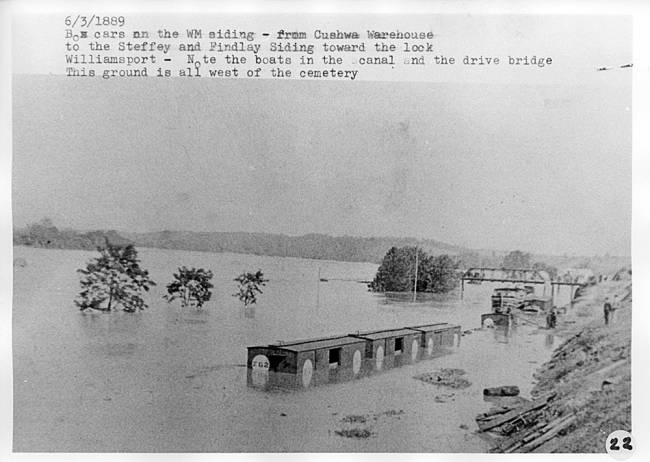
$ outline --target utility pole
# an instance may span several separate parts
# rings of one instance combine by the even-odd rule
[[[317,309],[319,308],[320,292],[321,273],[321,268],[319,265],[318,269],[318,273],[317,292]]]
[[[414,279],[413,298],[413,302],[416,302],[417,292],[418,272],[418,267],[419,263],[418,258],[418,249],[416,245],[415,250],[415,272]]]

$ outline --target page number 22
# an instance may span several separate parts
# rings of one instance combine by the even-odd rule
[[[610,450],[615,451],[622,449],[618,445],[619,443],[618,438],[612,438],[610,441]],[[632,450],[633,448],[631,444],[631,437],[624,437],[623,440],[622,448],[628,450]]]
[[[629,432],[622,430],[613,431],[607,438],[606,443],[606,452],[616,460],[624,460],[630,457],[634,453],[634,448],[632,436]]]

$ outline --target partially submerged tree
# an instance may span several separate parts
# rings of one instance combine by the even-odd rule
[[[401,247],[403,248],[392,247],[385,255],[373,281],[370,286],[372,290],[379,291],[401,292],[412,291],[415,278],[415,247]],[[423,268],[426,264],[426,255],[422,250],[418,250],[418,272],[420,280],[418,282],[418,291],[422,291],[427,283],[422,276],[424,273]]]
[[[238,283],[238,293],[232,295],[239,298],[243,302],[246,307],[257,302],[257,293],[262,294],[263,293],[260,287],[264,287],[268,279],[264,279],[262,271],[260,269],[255,273],[247,272],[243,273],[233,280]]]
[[[381,292],[404,292],[413,291],[415,280],[415,263],[417,259],[417,292],[429,292],[440,293],[447,292],[455,288],[459,280],[458,268],[460,263],[447,255],[431,256],[422,250],[414,247],[393,247],[386,253],[374,279],[369,286],[371,290]]]
[[[427,258],[423,276],[427,282],[424,290],[436,293],[443,293],[451,291],[457,286],[460,279],[460,275],[458,270],[459,266],[459,262],[453,259],[447,254]]]
[[[80,282],[82,289],[74,303],[83,311],[90,309],[109,312],[120,308],[124,311],[131,312],[142,310],[147,307],[141,296],[143,291],[147,291],[156,284],[149,279],[148,271],[141,269],[136,249],[133,245],[119,246],[112,245],[107,241],[105,246],[97,248],[101,255],[89,262],[85,269],[76,270],[83,276]]]
[[[168,292],[164,297],[169,303],[176,299],[181,299],[181,307],[192,306],[200,308],[211,298],[213,285],[210,281],[213,277],[213,273],[202,268],[188,268],[184,266],[178,268],[178,272],[173,274],[174,280],[166,286]]]

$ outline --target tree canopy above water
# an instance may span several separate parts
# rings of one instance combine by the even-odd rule
[[[238,293],[232,295],[238,297],[244,304],[247,307],[257,302],[257,294],[263,294],[261,287],[265,286],[269,279],[265,279],[262,271],[258,270],[256,273],[246,272],[239,275],[239,276],[233,280],[238,283]]]
[[[209,281],[213,278],[213,273],[202,268],[189,268],[183,266],[178,268],[178,272],[173,274],[173,281],[167,285],[167,293],[164,297],[169,303],[178,298],[181,300],[181,307],[191,306],[202,307],[204,303],[210,300],[212,293],[213,284]]]
[[[418,263],[417,282],[417,292],[426,292],[443,293],[454,289],[457,285],[460,277],[458,273],[459,263],[447,255],[431,256],[422,250],[415,247],[392,247],[385,255],[374,279],[369,286],[371,290],[381,292],[387,291],[392,292],[413,291],[415,280],[415,272],[416,250]]]
[[[100,256],[89,262],[85,269],[76,270],[84,276],[80,282],[82,290],[75,303],[82,311],[93,309],[101,311],[112,311],[121,307],[123,311],[130,312],[141,310],[147,307],[141,296],[142,291],[147,291],[156,284],[149,279],[148,271],[141,268],[136,249],[133,245],[120,246],[112,245],[107,241],[104,247],[99,247]]]

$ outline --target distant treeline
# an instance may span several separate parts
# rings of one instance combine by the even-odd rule
[[[422,240],[410,238],[332,236],[321,234],[309,234],[301,236],[290,236],[279,234],[234,232],[205,232],[171,231],[136,233],[109,231],[90,231],[60,230],[47,218],[23,228],[14,230],[13,243],[19,245],[52,248],[93,250],[106,244],[106,240],[113,245],[133,244],[139,247],[215,252],[223,252],[342,261],[381,263],[387,251],[393,247],[416,247],[433,256],[445,254],[453,256],[461,268],[482,266],[498,267],[503,265],[508,252],[487,250],[473,250],[435,240]],[[613,272],[629,263],[629,257],[599,256],[588,257],[531,255],[535,261],[542,261],[558,268],[567,267],[589,267],[598,272]]]
[[[98,247],[106,245],[107,240],[112,245],[124,246],[132,243],[128,240],[121,236],[115,231],[96,231],[82,232],[71,230],[60,230],[52,224],[51,220],[46,218],[35,224],[32,224],[23,229],[15,229],[13,235],[13,241],[14,245],[20,245],[49,248],[88,250],[96,250]]]
[[[456,255],[463,253],[465,249],[434,240],[420,240],[405,238],[372,238],[344,236],[338,237],[320,234],[309,234],[301,236],[290,236],[278,234],[234,232],[194,232],[165,231],[150,233],[124,233],[123,235],[134,242],[139,246],[160,248],[218,252],[243,253],[257,255],[291,257],[344,261],[380,263],[390,247],[418,246],[433,254],[451,253]]]
[[[167,231],[143,233],[136,233],[109,231],[97,231],[83,232],[71,230],[59,230],[48,218],[22,229],[15,229],[13,239],[15,245],[20,245],[40,247],[94,250],[99,246],[105,245],[107,239],[110,244],[117,245],[133,244],[139,247],[215,252],[243,253],[257,255],[291,257],[343,261],[380,263],[390,247],[416,246],[432,254],[470,255],[467,249],[434,240],[420,240],[409,238],[372,238],[346,236],[338,237],[320,234],[309,234],[301,236],[290,236],[278,234],[234,232],[207,232]]]

